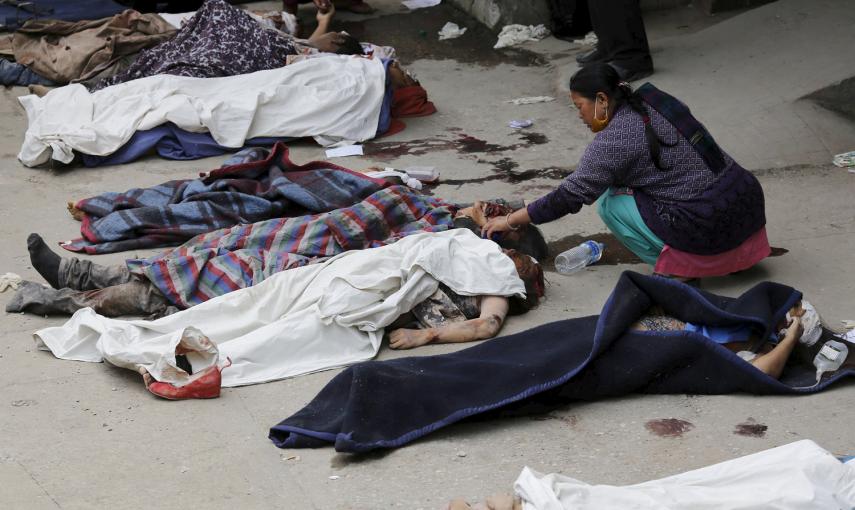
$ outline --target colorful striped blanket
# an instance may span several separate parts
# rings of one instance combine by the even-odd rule
[[[150,188],[132,189],[123,193],[107,193],[80,201],[74,206],[84,213],[81,229],[82,238],[63,244],[63,248],[76,252],[99,254],[180,244],[196,235],[240,224],[249,224],[272,218],[300,216],[325,212],[350,206],[388,185],[384,182],[327,162],[312,162],[298,166],[289,159],[287,146],[279,142],[266,159],[217,169],[198,179],[169,181]]]
[[[246,225],[240,225],[199,235],[183,245],[147,259],[127,260],[131,272],[147,278],[177,307],[187,308],[228,292],[255,285],[277,272],[301,266],[350,250],[377,247],[414,233],[443,231],[451,227],[456,207],[438,199],[415,193],[403,186],[392,186],[375,193],[355,205],[321,214],[290,218],[278,218]]]

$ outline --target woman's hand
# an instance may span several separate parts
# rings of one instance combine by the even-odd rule
[[[492,235],[495,233],[514,231],[531,223],[531,219],[526,208],[524,207],[508,215],[495,217],[487,221],[482,228],[482,237],[492,240]]]
[[[507,216],[498,216],[487,221],[482,228],[482,237],[488,239],[492,239],[493,234],[505,232],[513,230],[511,225],[509,224]]]

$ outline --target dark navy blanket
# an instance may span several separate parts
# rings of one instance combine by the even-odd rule
[[[658,332],[629,330],[629,326],[655,304],[682,321],[715,326],[750,324],[766,339],[788,310],[801,298],[801,293],[789,287],[769,282],[758,284],[737,299],[713,295],[669,279],[624,272],[600,315],[555,322],[446,355],[366,362],[348,368],[331,380],[305,408],[270,429],[270,439],[282,449],[334,445],[337,451],[354,452],[399,447],[440,428],[476,415],[509,413],[578,400],[589,400],[633,393],[721,394],[741,391],[756,394],[789,394],[817,392],[855,371],[852,354],[845,366],[816,384],[813,365],[799,365],[793,356],[780,380],[769,377],[726,348],[693,331]]]
[[[290,160],[288,149],[283,143],[277,143],[267,159],[216,169],[199,179],[169,181],[151,188],[134,189],[121,193],[107,193],[80,201],[74,206],[83,213],[81,232],[83,238],[61,245],[68,250],[92,254],[107,253],[180,244],[199,234],[237,225],[253,223],[273,218],[300,216],[326,212],[354,205],[379,190],[388,186],[387,182],[326,162],[312,162],[299,166]]]

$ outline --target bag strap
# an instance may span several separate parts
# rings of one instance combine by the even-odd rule
[[[636,90],[644,102],[653,108],[664,117],[681,133],[704,160],[713,173],[718,174],[726,168],[726,160],[720,148],[705,127],[695,118],[684,104],[672,96],[658,89],[650,83],[645,83]]]

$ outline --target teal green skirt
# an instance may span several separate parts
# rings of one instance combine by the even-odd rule
[[[652,266],[656,265],[657,258],[664,247],[664,242],[655,235],[647,226],[641,216],[633,196],[621,190],[610,188],[597,201],[598,212],[603,221],[617,239],[646,263]]]

